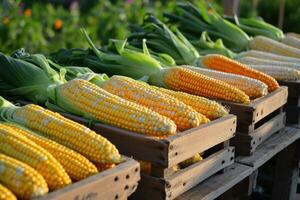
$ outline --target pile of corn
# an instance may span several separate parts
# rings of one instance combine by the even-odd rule
[[[64,187],[74,182],[84,179],[121,162],[121,157],[116,147],[105,138],[86,127],[63,117],[63,116],[33,104],[31,104],[21,107],[17,107],[2,99],[1,115],[7,115],[9,122],[0,121],[0,199],[30,199],[42,196],[50,192]]]
[[[77,54],[82,53],[83,60],[101,68],[106,73],[111,73],[109,78],[82,67],[64,68],[43,56],[39,54],[21,56],[16,58],[0,54],[0,94],[8,96],[20,96],[48,107],[49,110],[34,104],[22,106],[16,106],[0,97],[0,199],[29,199],[42,196],[49,192],[53,191],[112,167],[121,162],[121,157],[116,147],[100,135],[86,127],[70,120],[50,110],[56,110],[67,112],[106,124],[147,136],[159,140],[198,126],[227,115],[229,110],[214,100],[219,100],[245,104],[249,104],[251,100],[262,97],[280,87],[277,81],[291,81],[300,80],[300,36],[289,34],[277,41],[263,36],[257,36],[249,41],[249,51],[242,52],[233,59],[218,54],[196,55],[192,62],[195,66],[183,65],[166,66],[158,57],[152,57],[144,43],[143,53],[132,48],[127,50],[126,42],[116,42],[117,51],[107,53],[96,48],[88,36],[84,33],[93,51],[77,50]],[[195,156],[175,166],[174,171],[202,160],[201,154]],[[141,160],[142,172],[151,173],[151,164]],[[64,60],[73,59],[71,51],[63,54]],[[187,44],[187,48],[192,48],[191,44]],[[185,37],[178,32],[181,38]],[[144,83],[138,79],[146,80]],[[71,54],[70,58],[64,57]]]
[[[243,52],[238,56],[237,60],[253,69],[260,71],[271,76],[279,81],[300,81],[300,39],[298,34],[286,34],[285,37],[278,41],[262,36],[256,36],[249,44],[251,50]]]

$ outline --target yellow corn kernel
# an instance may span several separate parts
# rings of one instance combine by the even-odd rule
[[[140,164],[140,168],[142,173],[149,174],[151,174],[152,166],[150,162],[146,161],[138,160],[138,161]],[[171,166],[172,171],[176,172],[177,171],[180,169],[179,166],[180,165],[176,165],[172,167]]]
[[[23,125],[32,130],[40,132],[44,136],[61,144],[76,151],[84,156],[91,161],[99,162],[104,163],[116,163],[120,162],[121,157],[116,147],[112,144],[105,138],[86,127],[64,117],[59,114],[43,108],[37,105],[31,104],[25,106],[17,108],[13,115],[12,119],[16,122]]]
[[[200,114],[189,106],[178,100],[172,97],[154,89],[145,83],[123,76],[112,76],[109,80],[104,83],[101,87],[105,90],[122,98],[136,103],[144,106],[156,112],[173,120],[177,126],[178,129],[182,131],[188,129],[198,126],[203,123],[209,121],[206,117]]]
[[[253,99],[267,95],[268,91],[268,86],[262,82],[258,80],[244,76],[233,74],[218,71],[214,70],[199,68],[200,67],[185,66],[185,67],[194,71],[201,74],[223,81],[228,84],[236,87],[244,92],[252,99]]]
[[[59,96],[67,100],[72,107],[76,107],[80,111],[86,113],[86,115],[93,119],[125,129],[135,132],[143,134],[156,136],[167,135],[172,135],[176,134],[176,125],[172,120],[153,111],[145,107],[129,101],[112,94],[97,86],[87,81],[79,79],[75,79],[65,84],[61,85],[58,89]]]
[[[22,162],[10,157],[0,153],[0,182],[6,187],[14,193],[18,198],[28,200],[32,198],[39,197],[45,195],[48,191],[48,187],[46,182],[42,175],[28,165]]]
[[[183,168],[187,167],[199,161],[203,160],[202,156],[198,153],[196,154],[192,157],[180,163],[179,164],[180,167]]]
[[[112,164],[106,163],[94,163],[99,172],[106,171],[104,170],[110,169],[116,166],[115,164],[111,163]]]
[[[0,183],[0,200],[17,200],[16,196],[8,189],[2,185]]]
[[[48,139],[29,130],[16,124],[10,123],[6,123],[5,125],[17,131],[32,141],[41,146],[53,155],[57,160],[63,167],[72,180],[77,181],[81,180],[87,177],[98,173],[96,166],[86,158],[80,154],[58,143]]]
[[[204,115],[211,120],[213,120],[224,116],[228,114],[229,113],[227,109],[220,104],[215,101],[202,97],[195,95],[190,94],[183,92],[175,91],[159,87],[151,86],[155,89],[174,97],[175,98],[183,102],[188,105],[194,109],[198,112]]]
[[[280,87],[279,86],[279,85],[275,79],[263,73],[256,70],[250,68],[243,64],[231,59],[224,56],[215,54],[214,54],[203,56],[201,62],[202,62],[202,66],[219,71],[236,74],[246,76],[255,79],[259,80],[264,83],[268,86],[268,91],[271,92]]]
[[[19,160],[27,164],[37,170],[45,179],[48,185],[50,190],[53,190],[61,188],[71,183],[71,179],[67,174],[64,169],[60,164],[50,153],[40,146],[30,140],[24,136],[17,130],[15,130],[3,124],[0,124],[0,141],[1,145],[0,152],[4,154]]]
[[[164,87],[174,90],[185,92],[192,94],[206,97],[211,98],[224,100],[241,103],[248,104],[250,103],[250,98],[245,93],[238,89],[222,81],[217,80],[204,75],[202,75],[191,70],[181,67],[170,67],[172,68],[167,68],[158,74],[152,75],[149,80],[150,83],[157,86]],[[164,83],[160,83],[162,79]]]

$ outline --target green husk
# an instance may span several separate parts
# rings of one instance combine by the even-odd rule
[[[9,122],[14,121],[13,119],[13,115],[16,110],[18,107],[13,104],[5,99],[1,96],[0,97],[0,119],[3,121],[7,121]]]
[[[233,18],[227,18],[230,20],[243,30],[248,34],[252,36],[256,36],[260,35],[265,36],[278,41],[283,38],[284,38],[284,34],[283,31],[276,27],[264,21],[263,19],[259,18],[239,18],[236,16]]]
[[[48,63],[49,62],[51,66],[53,66],[58,70],[64,69],[66,71],[66,75],[65,76],[68,81],[75,79],[75,78],[82,79],[86,80],[99,86],[100,86],[107,80],[109,80],[109,77],[105,74],[99,74],[95,73],[90,69],[86,67],[78,67],[74,66],[70,67],[63,67],[52,61],[48,59]]]
[[[194,40],[190,42],[196,47],[198,51],[201,55],[214,54],[221,54],[230,58],[233,58],[237,55],[229,49],[224,46],[222,39],[219,39],[214,42],[211,39],[206,31],[202,32],[200,40]]]
[[[47,87],[50,85],[56,85],[61,84],[65,82],[64,78],[55,72],[49,65],[45,64],[44,60],[45,58],[41,55],[37,55],[32,57],[32,61],[42,63],[42,68],[38,67],[31,63],[24,60],[13,58],[0,53],[0,67],[1,75],[0,73],[1,91],[1,95],[24,96],[32,101],[36,103],[45,103],[47,100]]]
[[[146,39],[148,45],[152,51],[160,53],[164,53],[169,55],[175,60],[177,64],[184,64],[195,65],[197,62],[200,56],[197,51],[194,47],[183,35],[178,29],[174,28],[174,32],[169,29],[164,23],[158,20],[155,16],[148,14],[144,17],[144,21],[141,27],[136,25],[131,26],[131,31],[132,33],[129,38],[130,43],[136,46],[141,48],[143,39]]]
[[[178,3],[173,14],[165,13],[164,16],[168,18],[170,23],[176,23],[178,26],[180,31],[182,31],[184,35],[188,37],[189,39],[196,40],[200,37],[202,32],[207,31],[213,39],[217,39],[221,38],[227,47],[231,48],[235,51],[239,51],[247,49],[250,39],[248,35],[242,30],[238,27],[232,23],[222,18],[210,5],[206,5],[202,1],[197,8],[190,3]]]
[[[100,71],[109,75],[122,75],[129,76],[136,79],[141,78],[145,76],[148,76],[161,70],[162,66],[159,61],[156,60],[150,56],[146,53],[133,50],[126,47],[127,40],[111,40],[113,48],[114,46],[114,51],[109,52],[105,52],[96,48],[95,46],[84,29],[80,29],[87,40],[94,53],[98,59],[94,61],[94,57],[85,57],[90,60],[86,63],[91,62],[98,67]]]

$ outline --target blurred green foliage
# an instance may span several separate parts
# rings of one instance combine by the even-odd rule
[[[32,52],[38,52],[49,53],[61,48],[86,48],[88,45],[79,32],[79,28],[84,27],[88,32],[98,46],[105,45],[110,38],[124,39],[128,33],[128,25],[131,23],[141,23],[144,15],[148,12],[153,12],[158,18],[162,19],[163,12],[167,12],[172,10],[178,1],[174,0],[98,0],[78,1],[79,4],[71,0],[10,0],[0,0],[0,51],[6,53],[10,53],[14,50],[23,47]],[[278,20],[278,14],[279,0],[262,0],[258,0],[257,10],[252,9],[254,0],[241,0],[240,12],[241,16],[262,16],[266,21],[276,25]],[[300,0],[286,0],[286,4],[284,26],[284,31],[289,31],[300,32],[300,26],[297,26],[300,18]],[[212,3],[218,12],[222,13],[222,0],[202,0]],[[188,0],[196,4],[201,2],[201,0]]]
[[[10,53],[14,50],[23,47],[32,52],[39,52],[48,53],[56,50],[60,48],[70,48],[74,47],[83,48],[88,47],[88,45],[79,32],[79,28],[84,27],[95,41],[98,46],[106,44],[110,38],[125,38],[128,33],[128,25],[131,23],[141,23],[144,15],[148,12],[154,13],[157,17],[162,18],[163,12],[171,11],[175,6],[177,1],[173,0],[156,1],[144,0],[98,0],[80,1],[79,6],[76,3],[70,4],[71,0],[46,0],[42,1],[34,0],[2,0],[2,4],[0,8],[0,51],[6,53]],[[200,1],[194,0],[189,0],[197,4]],[[213,3],[213,0],[206,0]],[[215,6],[219,9],[221,7]]]
[[[249,17],[258,16],[262,17],[265,21],[274,25],[278,25],[278,18],[279,12],[280,0],[240,0],[240,16],[245,17]],[[300,20],[300,0],[285,0],[285,9],[284,18],[283,31],[286,32],[295,32],[300,33],[299,18]],[[255,1],[257,1],[257,5],[255,7]]]

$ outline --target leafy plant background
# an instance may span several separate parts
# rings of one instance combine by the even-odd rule
[[[90,0],[86,1],[62,0],[2,0],[0,7],[0,51],[6,53],[10,53],[16,49],[24,47],[31,52],[40,52],[47,53],[55,51],[61,48],[88,48],[87,44],[79,32],[79,28],[85,27],[98,46],[105,45],[110,38],[126,38],[128,31],[128,25],[131,23],[141,23],[144,15],[148,12],[152,12],[161,19],[163,12],[171,11],[178,1],[172,0],[105,0]],[[254,16],[261,15],[266,21],[277,24],[279,0],[272,0],[272,4],[269,0],[259,0],[257,10],[252,9],[252,0],[241,0],[241,7],[240,12],[241,16]],[[300,26],[297,26],[300,15],[300,0],[286,0],[286,7],[284,29],[286,31],[300,32]],[[222,12],[222,0],[206,0],[213,4],[221,14]],[[191,0],[195,4],[202,2],[198,0]]]

